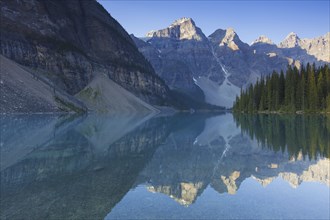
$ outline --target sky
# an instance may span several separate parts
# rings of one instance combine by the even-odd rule
[[[264,0],[250,1],[245,0],[219,1],[181,1],[146,1],[104,0],[98,0],[109,13],[113,17],[124,27],[129,34],[133,34],[138,37],[143,37],[148,31],[162,29],[167,27],[178,18],[189,17],[193,19],[198,27],[202,29],[203,33],[207,36],[211,34],[217,29],[225,29],[232,26],[241,40],[249,44],[261,35],[265,35],[271,39],[274,43],[279,43],[291,32],[297,33],[300,38],[311,38],[323,35],[330,31],[330,27],[329,20],[330,0],[299,0],[290,1],[278,0],[268,1]]]

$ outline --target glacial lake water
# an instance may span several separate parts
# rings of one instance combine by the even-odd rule
[[[228,113],[219,115],[211,114],[179,114],[171,116],[152,116],[146,115],[124,116],[88,115],[81,116],[65,115],[17,115],[1,116],[0,126],[1,130],[1,202],[0,219],[198,219],[329,219],[329,175],[330,118],[323,116],[233,115]]]

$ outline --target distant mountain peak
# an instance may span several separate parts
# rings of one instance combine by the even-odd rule
[[[252,45],[255,44],[259,43],[268,44],[273,44],[272,40],[266,36],[264,35],[262,35],[258,37],[252,44]]]
[[[218,43],[217,44],[224,38],[226,34],[226,30],[220,29],[218,29],[215,31],[210,35],[209,36],[210,41],[214,43]]]
[[[174,21],[170,26],[164,29],[155,31],[151,31],[146,34],[146,37],[150,37],[169,38],[181,40],[195,40],[199,41],[206,40],[206,38],[201,29],[196,26],[194,21],[190,18],[184,17]]]
[[[279,45],[279,47],[284,48],[291,48],[299,46],[300,40],[300,39],[296,33],[294,32],[290,32],[286,37]]]
[[[225,37],[223,38],[221,43],[224,44],[224,43],[233,42],[238,43],[236,42],[241,41],[238,36],[234,29],[230,27],[230,29],[229,27],[226,31]]]
[[[182,24],[186,22],[189,22],[193,24],[194,26],[195,24],[195,23],[192,18],[184,17],[179,19],[178,19],[173,22],[170,26],[171,27],[177,26]]]
[[[297,33],[293,32],[291,32],[287,35],[286,39],[287,38],[294,36],[292,37],[298,37]]]
[[[233,29],[235,28],[230,27],[226,29],[226,32],[230,34],[236,34],[235,30]]]
[[[237,34],[234,29],[230,27],[230,28],[225,29],[227,30],[218,29],[213,33],[209,36],[210,40],[214,43],[219,44],[219,46],[226,46],[233,50],[239,50],[240,48],[244,43],[242,42]]]

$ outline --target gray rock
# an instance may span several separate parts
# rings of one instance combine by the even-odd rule
[[[294,59],[299,60],[304,63],[311,62],[322,63],[326,62],[330,63],[330,32],[322,36],[310,39],[306,38],[301,40],[295,33],[291,33],[277,46],[285,51],[291,51],[287,55]]]

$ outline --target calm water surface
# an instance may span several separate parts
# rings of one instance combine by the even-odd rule
[[[256,115],[252,116],[225,114],[220,115],[198,114],[179,114],[169,117],[141,115],[135,116],[120,116],[90,115],[86,116],[54,115],[21,115],[1,116],[0,125],[1,138],[0,142],[1,152],[1,219],[232,219],[329,219],[329,192],[330,118],[323,116],[278,116]]]

